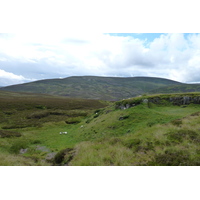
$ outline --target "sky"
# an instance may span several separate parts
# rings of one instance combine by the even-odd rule
[[[96,76],[131,77],[138,76],[146,76],[166,78],[182,82],[200,82],[200,33],[198,28],[199,11],[195,1],[191,0],[190,3],[182,2],[169,0],[168,1],[146,0],[135,1],[129,0],[118,1],[106,0],[87,0],[83,1],[79,0],[68,1],[60,0],[53,1],[41,0],[28,1],[22,0],[17,1],[11,0],[6,0],[0,8],[0,86],[4,86],[34,81],[43,79],[64,78],[71,76],[83,76],[87,75]]]
[[[34,81],[36,80],[56,78],[63,78],[71,76],[83,76],[87,75],[98,76],[127,77],[142,76],[146,76],[166,78],[182,82],[200,82],[200,34],[194,33],[103,33],[55,33],[43,33],[4,33],[0,34],[0,86],[4,86]]]

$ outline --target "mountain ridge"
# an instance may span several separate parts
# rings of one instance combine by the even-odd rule
[[[21,92],[34,93],[56,95],[77,98],[94,99],[114,101],[120,100],[122,99],[134,97],[146,93],[151,93],[152,90],[156,94],[156,90],[162,88],[167,87],[180,86],[185,84],[183,83],[165,78],[153,77],[146,77],[142,76],[132,77],[113,77],[91,76],[73,76],[60,79],[49,79],[39,80],[32,82],[3,87],[0,90],[3,90],[15,92]]]

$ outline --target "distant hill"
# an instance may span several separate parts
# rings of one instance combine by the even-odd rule
[[[151,77],[130,77],[126,78],[116,77],[107,77],[85,76],[73,76],[75,77],[70,77],[62,79],[53,79],[43,80],[22,84],[4,87],[0,89],[1,90],[11,91],[16,92],[24,92],[57,95],[76,98],[94,99],[111,100],[119,100],[123,99],[137,96],[146,93],[150,91],[155,91],[160,88],[167,86],[171,86],[182,85],[182,83],[174,81],[168,79]]]
[[[200,92],[200,84],[180,84],[178,85],[174,85],[166,86],[151,90],[151,91],[148,92],[152,94],[158,93],[162,94],[167,93],[181,93],[196,92]]]
[[[43,80],[22,84],[21,84],[0,88],[0,90],[3,90],[17,92],[24,92],[35,93],[56,95],[77,98],[93,99],[112,100],[119,100],[136,96],[146,93],[150,91],[155,91],[160,88],[170,86],[182,85],[182,83],[174,81],[168,79],[151,77],[130,77],[126,78],[116,77],[106,77],[84,76],[73,76],[75,77],[70,77],[62,79],[51,79]]]

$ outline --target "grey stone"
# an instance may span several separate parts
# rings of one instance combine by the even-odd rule
[[[24,149],[20,149],[20,152],[18,153],[22,154],[26,153],[28,149],[28,148]]]
[[[186,96],[184,96],[183,99],[183,105],[191,103],[190,102],[190,97]]]
[[[56,153],[57,152],[51,152],[53,153],[48,153],[45,158],[48,162],[49,161],[53,159],[55,157]]]
[[[148,103],[148,99],[143,99],[143,103]]]
[[[50,149],[46,148],[48,147],[38,145],[36,148],[36,150],[38,150],[44,152],[50,152]]]

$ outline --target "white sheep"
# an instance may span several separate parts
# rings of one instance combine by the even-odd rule
[[[62,134],[67,134],[67,132],[60,132],[60,136]]]

